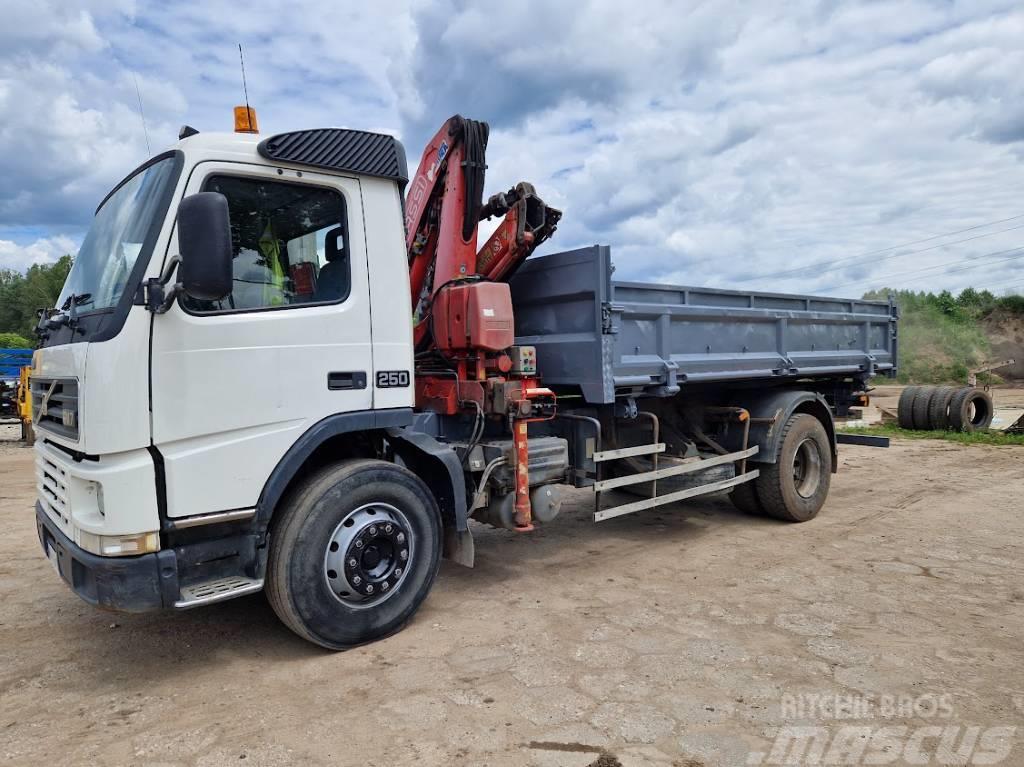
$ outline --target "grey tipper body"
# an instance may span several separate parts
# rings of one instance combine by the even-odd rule
[[[688,384],[850,376],[861,379],[894,371],[897,348],[897,310],[890,302],[711,289],[613,280],[610,247],[597,245],[528,260],[511,280],[516,316],[516,343],[536,346],[539,371],[546,386],[578,386],[588,404],[607,404],[623,394],[671,396]]]

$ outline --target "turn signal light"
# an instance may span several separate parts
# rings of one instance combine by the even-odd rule
[[[118,535],[108,536],[95,534],[77,530],[75,535],[76,541],[81,548],[91,553],[103,556],[133,556],[153,552],[159,550],[159,536],[157,532],[152,532],[133,535]]]
[[[256,134],[259,132],[256,114],[255,110],[247,105],[234,107],[234,131],[240,133],[245,133]]]

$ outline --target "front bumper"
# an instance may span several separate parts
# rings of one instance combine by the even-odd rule
[[[173,607],[179,593],[177,557],[173,549],[132,557],[103,557],[87,552],[68,538],[45,513],[38,501],[35,506],[37,531],[44,554],[53,560],[61,577],[80,598],[98,607],[127,612],[144,612]]]

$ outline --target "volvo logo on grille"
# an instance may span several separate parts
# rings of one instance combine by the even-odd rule
[[[45,394],[41,399],[40,405],[34,418],[35,423],[38,423],[40,418],[47,416],[49,402],[50,398],[53,393],[57,383],[56,381],[52,381],[49,386]]]

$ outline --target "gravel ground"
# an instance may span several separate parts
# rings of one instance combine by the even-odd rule
[[[261,595],[186,613],[131,616],[99,612],[79,601],[54,574],[39,550],[34,530],[32,452],[8,442],[0,449],[0,700],[0,758],[17,765],[529,765],[673,765],[691,767],[772,763],[777,734],[794,725],[822,727],[828,744],[857,725],[863,744],[883,727],[980,728],[990,755],[1013,749],[1000,763],[1024,764],[1024,677],[1023,450],[915,440],[884,450],[844,446],[829,502],[819,519],[800,526],[741,516],[721,497],[593,525],[585,493],[575,494],[559,521],[529,536],[478,528],[476,569],[445,564],[429,601],[405,630],[384,641],[343,653],[326,653],[299,640],[279,624]],[[875,763],[932,763],[939,734],[930,730],[921,755],[899,736]]]

